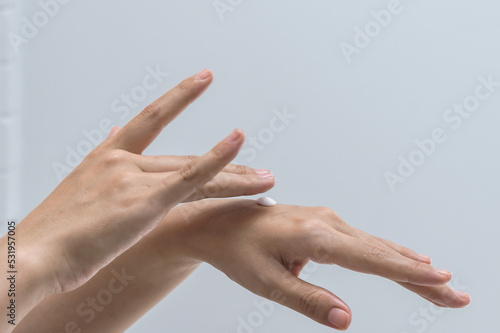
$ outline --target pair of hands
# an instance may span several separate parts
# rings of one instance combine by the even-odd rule
[[[267,171],[229,164],[244,143],[244,132],[237,130],[202,157],[146,156],[140,155],[163,129],[206,89],[213,79],[212,72],[205,70],[195,76],[187,79],[148,107],[121,130],[114,129],[109,138],[88,156],[56,189],[52,194],[18,226],[23,239],[25,258],[33,258],[31,267],[38,284],[37,294],[42,298],[75,289],[86,283],[100,270],[151,232],[178,243],[179,254],[187,260],[206,261],[223,271],[232,279],[259,295],[269,298],[300,312],[325,325],[340,329],[347,328],[351,320],[351,313],[347,305],[332,293],[297,279],[301,270],[309,260],[329,264],[336,264],[352,270],[379,275],[395,281],[440,306],[459,307],[469,304],[468,295],[458,293],[445,284],[451,279],[451,273],[433,268],[428,258],[393,243],[370,236],[348,225],[329,209],[280,205],[270,208],[259,207],[252,201],[223,200],[204,204],[203,214],[195,214],[182,223],[169,223],[167,214],[177,203],[212,197],[227,197],[265,192],[274,185],[274,177]],[[188,209],[193,203],[178,207],[173,210]],[[205,221],[209,215],[216,223]]]

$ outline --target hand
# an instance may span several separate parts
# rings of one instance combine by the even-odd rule
[[[37,262],[43,262],[43,267],[38,270],[42,282],[48,286],[48,294],[64,292],[74,289],[84,284],[101,269],[155,228],[171,208],[183,201],[200,199],[209,196],[221,197],[242,194],[251,194],[269,189],[274,183],[274,179],[267,173],[264,178],[251,169],[237,166],[226,166],[237,154],[244,141],[244,132],[236,130],[204,156],[195,158],[164,156],[153,157],[140,155],[169,123],[174,119],[192,102],[203,93],[214,78],[209,70],[205,70],[197,75],[187,79],[149,106],[122,129],[110,137],[86,157],[84,161],[56,188],[52,194],[19,225],[19,232],[25,251],[25,257]],[[226,172],[218,174],[225,166]]]
[[[172,245],[182,250],[186,258],[207,262],[226,274],[233,280],[256,294],[277,302],[301,313],[326,326],[343,330],[349,326],[352,319],[351,310],[341,299],[329,291],[302,281],[298,277],[302,269],[310,260],[325,264],[334,264],[359,272],[378,275],[394,281],[439,306],[446,307],[463,307],[470,303],[470,296],[454,290],[447,283],[451,278],[451,272],[436,269],[430,265],[430,259],[396,243],[372,236],[349,225],[330,209],[322,207],[313,208],[283,205],[272,207],[262,207],[250,200],[218,200],[205,204],[203,212],[178,225],[162,223],[160,235],[169,235],[168,253],[172,252]],[[197,203],[176,207],[176,210],[196,210]]]

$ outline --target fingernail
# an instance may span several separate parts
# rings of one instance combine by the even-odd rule
[[[442,276],[446,278],[451,278],[452,274],[452,272],[446,270],[436,269],[436,273],[437,273]]]
[[[194,78],[197,80],[204,80],[208,78],[211,74],[211,71],[209,69],[205,69],[203,70],[197,74],[196,74]]]
[[[428,262],[432,262],[432,260],[429,256],[421,254],[419,254],[420,258],[421,258],[426,261]]]
[[[348,326],[349,322],[349,316],[347,312],[341,309],[337,308],[333,308],[329,313],[328,317],[328,321],[337,328],[342,329],[346,328]]]
[[[466,299],[470,298],[470,296],[466,293],[461,291],[455,290],[455,293],[460,297]]]
[[[225,139],[229,142],[234,142],[238,140],[241,135],[242,131],[243,130],[238,129],[236,129]]]
[[[273,179],[275,178],[273,174],[268,170],[264,169],[258,169],[260,170],[255,170],[258,175],[263,178],[268,179]]]

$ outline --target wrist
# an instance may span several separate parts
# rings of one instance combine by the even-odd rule
[[[36,241],[34,241],[22,233],[22,229],[20,229],[18,238],[19,238],[17,253],[17,270],[19,273],[20,281],[30,288],[33,294],[42,299],[58,292],[57,282],[54,276],[52,258],[46,255],[48,250],[39,246]]]
[[[43,261],[39,256],[39,252],[35,250],[28,239],[18,230],[14,233],[6,235],[0,239],[0,259],[2,263],[0,266],[5,277],[4,281],[0,284],[3,302],[2,307],[10,309],[10,317],[16,325],[35,307],[46,298],[54,293],[55,286],[48,270]]]
[[[189,219],[189,224],[186,218],[186,207],[192,204],[183,204],[170,210],[153,232],[146,236],[149,243],[154,245],[162,263],[166,269],[170,269],[174,267],[189,269],[198,267],[203,261],[192,251],[191,242],[194,235],[190,232],[190,222],[194,220],[200,214],[192,214]]]

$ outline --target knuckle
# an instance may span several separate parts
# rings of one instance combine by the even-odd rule
[[[149,105],[142,111],[141,112],[141,116],[148,119],[158,119],[160,115],[161,111],[160,113],[161,110],[157,101],[155,101]]]
[[[131,195],[122,197],[120,201],[121,207],[125,208],[129,208],[134,207],[142,200],[138,200],[138,198],[134,196],[129,196]]]
[[[240,174],[244,174],[251,173],[252,169],[246,166],[235,164],[234,166],[233,164],[234,171],[235,173]]]
[[[120,173],[120,174],[116,176],[115,182],[117,187],[120,188],[124,189],[129,188],[134,184],[134,178],[133,174],[127,172],[125,173]]]
[[[449,289],[444,289],[446,290],[432,291],[431,294],[430,298],[441,303],[445,304],[449,304],[453,303],[456,299],[456,295],[453,290]]]
[[[369,246],[367,251],[368,253],[368,257],[377,261],[382,261],[386,260],[389,254],[390,253],[386,250],[378,246],[372,245],[373,246]]]
[[[431,266],[415,261],[411,260],[410,263],[410,267],[413,272],[419,273],[423,273],[427,271],[430,267]]]
[[[205,184],[203,188],[203,193],[204,197],[209,198],[215,198],[219,196],[221,191],[221,187],[219,185],[215,180],[211,180],[211,181]]]
[[[302,313],[310,317],[317,317],[319,310],[321,307],[321,300],[325,297],[325,293],[323,291],[315,290],[305,294],[300,297],[300,303],[299,308],[301,309]]]
[[[182,157],[183,161],[187,163],[191,162],[197,159],[198,157],[199,159],[199,156],[193,155],[186,155]]]
[[[126,155],[125,151],[118,149],[116,149],[111,151],[107,154],[105,158],[105,162],[107,166],[115,166],[123,163],[126,159]]]
[[[328,218],[340,219],[339,215],[332,209],[328,207],[319,206],[314,208],[317,214]]]
[[[189,92],[190,88],[190,86],[187,80],[185,80],[181,82],[176,87],[178,91],[182,93]]]
[[[176,87],[173,91],[174,95],[175,94],[188,103],[190,103],[194,101],[195,97],[192,91],[192,86],[189,80],[184,80],[176,86]]]
[[[194,162],[190,162],[187,164],[179,170],[179,173],[183,181],[191,181],[195,178],[197,174],[197,170],[196,166]]]
[[[223,146],[220,144],[216,145],[211,151],[212,156],[216,159],[218,160],[222,160],[223,159],[225,155],[225,151]]]
[[[243,183],[246,188],[252,188],[256,186],[254,185],[258,185],[258,183],[255,178],[256,177],[248,176],[243,176],[242,179],[243,179]]]

